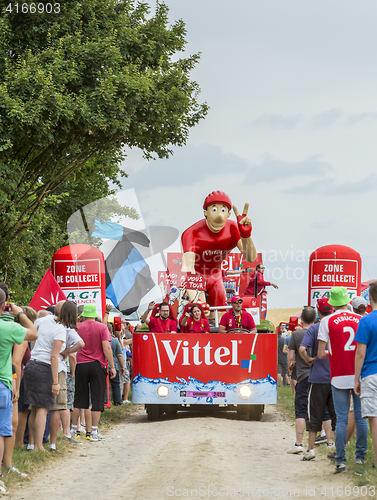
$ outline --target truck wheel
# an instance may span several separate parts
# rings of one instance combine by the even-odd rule
[[[264,405],[251,405],[250,411],[249,416],[250,414],[250,420],[257,421],[261,421],[263,412],[264,412]]]
[[[160,418],[161,414],[161,410],[159,405],[155,404],[148,404],[147,407],[148,420],[151,421],[158,421]]]

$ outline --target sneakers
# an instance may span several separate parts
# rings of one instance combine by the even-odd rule
[[[315,443],[316,445],[321,444],[327,442],[327,440],[326,435],[323,436],[321,435],[319,436],[315,439]]]
[[[3,478],[2,474],[0,474],[0,493],[7,494],[9,491],[7,487],[5,485],[1,479]]]
[[[295,454],[303,452],[303,444],[296,445],[298,444],[294,443],[291,447],[287,452],[287,453],[291,454]]]
[[[70,442],[72,444],[81,445],[82,443],[76,439],[71,435],[70,437],[64,436],[63,435],[63,440]]]
[[[84,434],[85,436],[86,430],[86,426],[82,425],[80,425],[80,429],[78,429],[78,432]]]
[[[363,475],[366,472],[364,467],[365,463],[366,462],[362,459],[356,459],[355,462],[355,474],[359,475]]]
[[[334,474],[340,473],[347,472],[347,469],[344,463],[336,465],[334,472]]]
[[[131,401],[127,399],[128,400],[124,400],[121,402],[125,404],[126,403],[131,403]]]
[[[307,450],[304,454],[302,461],[308,461],[314,459],[316,455],[315,454],[315,450],[313,449],[311,450]]]
[[[59,450],[55,448],[50,447],[49,450],[51,452],[55,454],[63,454],[62,451]]]
[[[331,451],[329,450],[334,450],[335,448],[335,443],[333,442],[329,443],[326,443],[327,449],[327,450]]]
[[[25,478],[27,477],[27,474],[20,471],[15,467],[12,465],[8,467],[4,467],[3,465],[2,469],[8,473],[14,473],[19,475],[20,477]]]
[[[75,440],[81,436],[80,431],[74,430],[71,429],[71,438]],[[63,439],[66,439],[66,437],[65,435]]]
[[[330,459],[335,459],[335,455],[336,453],[335,451],[331,451],[327,454],[327,458]]]
[[[94,434],[93,431],[91,434],[86,436],[86,440],[91,441],[96,441],[94,442],[100,441],[105,439],[106,438],[99,433]]]

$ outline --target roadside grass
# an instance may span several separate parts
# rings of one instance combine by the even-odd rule
[[[49,451],[49,444],[44,445],[46,452],[38,451],[27,451],[24,449],[14,448],[12,464],[21,471],[27,473],[28,477],[23,479],[17,474],[12,473],[8,474],[3,470],[4,477],[3,481],[10,490],[16,486],[19,487],[27,486],[28,482],[35,473],[45,471],[48,477],[48,468],[52,465],[59,463],[59,461],[67,459],[74,449],[82,448],[82,446],[72,445],[63,439],[62,431],[60,429],[57,441],[57,448],[63,454],[57,454]],[[116,424],[126,420],[129,415],[138,409],[140,405],[128,404],[123,404],[120,406],[113,406],[102,413],[100,423],[101,432],[111,428]]]
[[[352,476],[353,483],[358,487],[367,486],[373,486],[377,485],[377,469],[373,469],[372,466],[374,462],[373,445],[371,435],[369,430],[368,437],[368,449],[364,466],[356,466],[355,461],[356,438],[352,436],[346,447],[346,465],[349,472]],[[278,387],[277,403],[278,410],[289,420],[294,424],[295,419],[294,404],[294,395],[290,387],[280,386],[282,387]],[[328,451],[324,443],[316,446],[316,453],[320,451],[323,455],[327,455]],[[304,439],[304,447],[307,439],[307,432]],[[361,470],[365,472],[360,475],[358,474]],[[335,468],[335,462],[333,461]]]

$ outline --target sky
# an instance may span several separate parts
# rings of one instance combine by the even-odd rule
[[[377,120],[377,66],[375,62],[377,3],[371,0],[350,1],[342,0],[304,2],[300,0],[270,0],[266,2],[251,0],[199,0],[166,0],[171,21],[182,18],[186,24],[187,36],[186,56],[201,52],[201,60],[190,75],[201,87],[200,102],[206,101],[210,107],[209,115],[192,129],[186,146],[174,149],[174,155],[166,160],[146,161],[139,150],[130,150],[122,168],[130,175],[123,183],[124,189],[134,189],[145,225],[169,225],[182,231],[203,217],[203,200],[213,190],[225,191],[240,211],[246,201],[250,204],[249,214],[253,225],[252,237],[258,252],[262,252],[266,268],[265,277],[280,286],[268,292],[268,308],[305,306],[308,300],[308,266],[310,253],[323,245],[336,244],[349,246],[359,252],[363,262],[362,281],[377,277],[375,225],[373,208],[377,192],[376,152]],[[153,10],[156,2],[149,2]]]

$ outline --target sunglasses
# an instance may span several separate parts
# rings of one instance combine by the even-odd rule
[[[244,302],[241,300],[239,300],[232,303],[236,304],[241,304]]]

